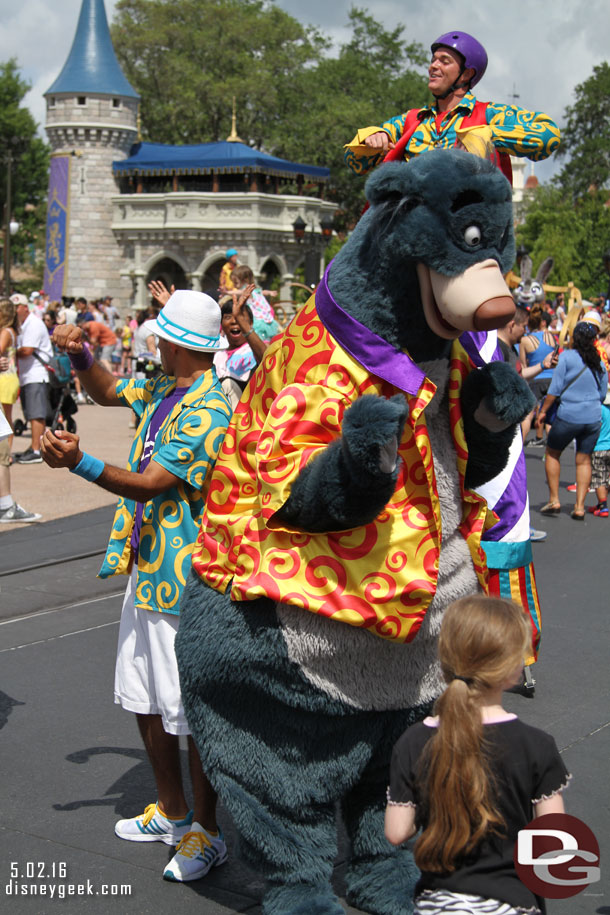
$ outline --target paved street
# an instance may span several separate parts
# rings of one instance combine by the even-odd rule
[[[0,789],[0,896],[4,911],[28,915],[52,913],[157,913],[162,910],[210,915],[260,911],[261,880],[236,861],[234,832],[225,812],[220,813],[232,857],[203,881],[182,885],[163,882],[161,872],[172,851],[165,845],[126,843],[113,836],[114,820],[137,813],[154,799],[154,787],[133,717],[112,704],[113,666],[123,583],[94,579],[113,513],[109,505],[61,518],[46,509],[50,522],[0,532],[0,711],[2,778]],[[535,510],[546,501],[542,462],[536,449],[527,451],[533,526],[549,531],[547,541],[533,546],[543,606],[543,642],[534,700],[507,696],[507,708],[552,733],[574,778],[566,797],[568,811],[584,820],[594,831],[602,848],[602,881],[572,899],[548,904],[549,915],[610,914],[610,891],[604,866],[610,851],[607,772],[610,747],[608,704],[608,612],[607,583],[609,520],[590,517],[581,525],[569,519],[570,495],[563,489],[565,510],[559,517],[543,518]],[[49,884],[56,894],[64,883],[82,884],[84,895],[59,899],[15,896],[10,873],[18,873],[17,884]],[[561,484],[573,481],[573,457],[565,456]],[[130,887],[130,896],[101,895],[107,885]],[[54,487],[60,489],[72,480],[64,471],[54,473]],[[336,888],[342,896],[341,854],[336,869]],[[95,440],[82,443],[94,454],[100,453]],[[45,511],[43,486],[35,510]],[[67,560],[60,565],[43,564],[57,557]],[[34,476],[40,467],[21,468]],[[17,575],[3,574],[12,569],[25,569]],[[85,558],[69,562],[77,552]]]

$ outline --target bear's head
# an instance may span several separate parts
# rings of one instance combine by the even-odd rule
[[[416,361],[437,358],[447,351],[449,342],[465,331],[490,330],[504,325],[514,315],[514,303],[502,276],[513,264],[515,252],[511,187],[494,163],[459,150],[440,150],[423,155],[407,163],[389,163],[381,167],[367,180],[366,191],[370,206],[331,265],[328,278],[329,289],[340,306],[399,349],[406,349]]]

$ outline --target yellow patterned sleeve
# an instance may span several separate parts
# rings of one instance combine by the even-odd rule
[[[116,395],[122,402],[124,406],[128,406],[135,410],[139,418],[145,407],[149,402],[153,393],[157,379],[144,380],[134,379],[122,379],[117,381],[115,391]]]
[[[402,134],[406,115],[402,114],[383,123],[379,126],[373,126],[359,129],[352,141],[344,146],[345,152],[344,156],[347,166],[356,174],[366,174],[384,159],[385,154],[383,150],[376,152],[370,147],[365,144],[365,140],[373,134],[383,130],[388,134],[391,143],[395,144]]]
[[[544,113],[531,111],[513,106],[494,103],[489,103],[486,110],[486,119],[492,133],[492,140],[495,148],[514,156],[525,157],[535,161],[545,159],[558,149],[560,144],[560,131],[556,124]]]

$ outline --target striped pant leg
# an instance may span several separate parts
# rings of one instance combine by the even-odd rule
[[[533,563],[529,563],[528,565],[508,570],[489,569],[489,590],[490,596],[512,599],[517,603],[522,605],[525,612],[529,617],[532,634],[532,650],[530,656],[525,659],[526,666],[534,663],[537,659],[541,636],[541,619],[540,606]]]

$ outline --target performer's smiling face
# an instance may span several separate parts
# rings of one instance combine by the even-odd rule
[[[429,78],[428,87],[434,96],[440,96],[449,90],[459,79],[462,66],[462,61],[461,56],[450,48],[440,47],[433,54],[431,62],[429,66]],[[465,74],[470,74],[474,71],[468,70]]]

